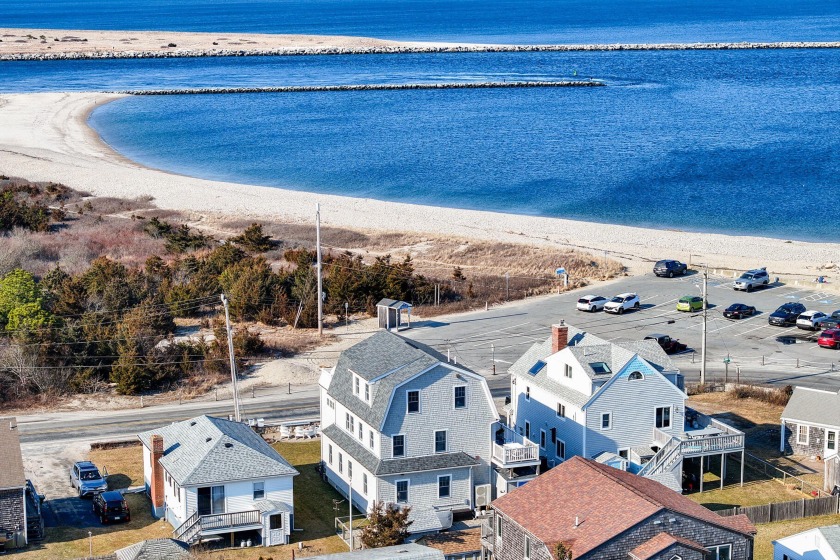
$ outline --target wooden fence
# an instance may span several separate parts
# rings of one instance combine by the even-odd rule
[[[818,486],[783,470],[769,462],[752,454],[747,452],[745,455],[745,465],[756,472],[763,473],[765,477],[773,479],[785,485],[792,485],[798,490],[815,497],[821,497],[829,494]]]
[[[758,524],[797,519],[808,517],[835,514],[840,513],[840,496],[828,496],[826,497],[810,499],[806,498],[785,502],[781,502],[755,506],[739,507],[717,511],[719,515],[726,517],[741,514],[746,515],[753,523]]]

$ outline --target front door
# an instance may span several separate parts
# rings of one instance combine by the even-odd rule
[[[826,430],[826,438],[825,443],[824,458],[830,457],[838,453],[838,430]]]

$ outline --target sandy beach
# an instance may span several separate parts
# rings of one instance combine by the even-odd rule
[[[0,28],[0,56],[14,54],[91,53],[105,53],[167,51],[262,50],[273,51],[310,49],[314,50],[363,49],[387,47],[436,46],[451,45],[447,43],[402,42],[363,37],[307,35],[217,33],[161,31],[121,31]]]
[[[766,265],[772,273],[810,279],[821,273],[833,283],[832,270],[821,270],[824,265],[840,260],[840,244],[800,242],[766,238],[647,229],[559,219],[424,206],[205,180],[149,169],[121,157],[100,140],[99,135],[87,125],[87,117],[94,108],[120,96],[100,93],[35,93],[0,95],[0,173],[40,181],[55,181],[100,196],[131,198],[150,195],[160,208],[187,211],[196,216],[264,219],[287,223],[312,223],[316,201],[320,204],[323,224],[359,230],[394,230],[497,241],[578,248],[620,259],[634,272],[649,271],[650,262],[662,258],[674,258],[715,268],[739,270]]]

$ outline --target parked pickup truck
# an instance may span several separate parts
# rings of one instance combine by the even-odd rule
[[[672,338],[668,335],[657,333],[653,333],[646,336],[644,340],[655,340],[664,351],[668,354],[675,354],[686,350],[687,346]]]

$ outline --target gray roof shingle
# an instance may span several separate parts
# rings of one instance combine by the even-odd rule
[[[151,436],[157,434],[164,438],[164,456],[159,462],[180,486],[191,486],[221,482],[297,475],[298,471],[247,425],[205,415],[138,434],[139,439],[147,448],[151,448]]]
[[[165,538],[151,539],[143,541],[116,551],[115,555],[118,560],[186,560],[190,558],[190,554],[189,545],[181,541]]]
[[[26,481],[23,464],[17,423],[15,417],[0,418],[0,489],[22,488],[26,485]]]
[[[810,423],[835,427],[840,427],[840,392],[826,391],[801,387],[795,387],[790,399],[782,414],[782,418]]]
[[[825,539],[833,551],[840,555],[840,525],[832,525],[830,526],[819,527],[818,529]]]
[[[322,434],[337,444],[367,470],[376,476],[384,476],[416,472],[457,468],[465,468],[477,465],[478,461],[464,452],[448,453],[394,459],[380,460],[352,436],[334,424],[323,429]]]
[[[379,429],[385,418],[393,389],[400,384],[418,374],[439,364],[446,363],[446,357],[429,347],[386,331],[380,331],[342,352],[335,367],[328,389],[328,394],[356,416],[369,425]],[[353,372],[369,382],[375,380],[371,385],[371,405],[367,404],[353,394]],[[470,371],[462,366],[458,366],[461,370]]]
[[[293,512],[293,508],[285,502],[274,500],[269,500],[261,500],[254,503],[254,507],[263,514],[277,511],[286,512]]]
[[[332,554],[309,557],[309,560],[393,560],[397,558],[401,560],[445,560],[444,554],[441,551],[417,544],[413,543],[373,549],[368,549],[350,552],[351,551]]]

